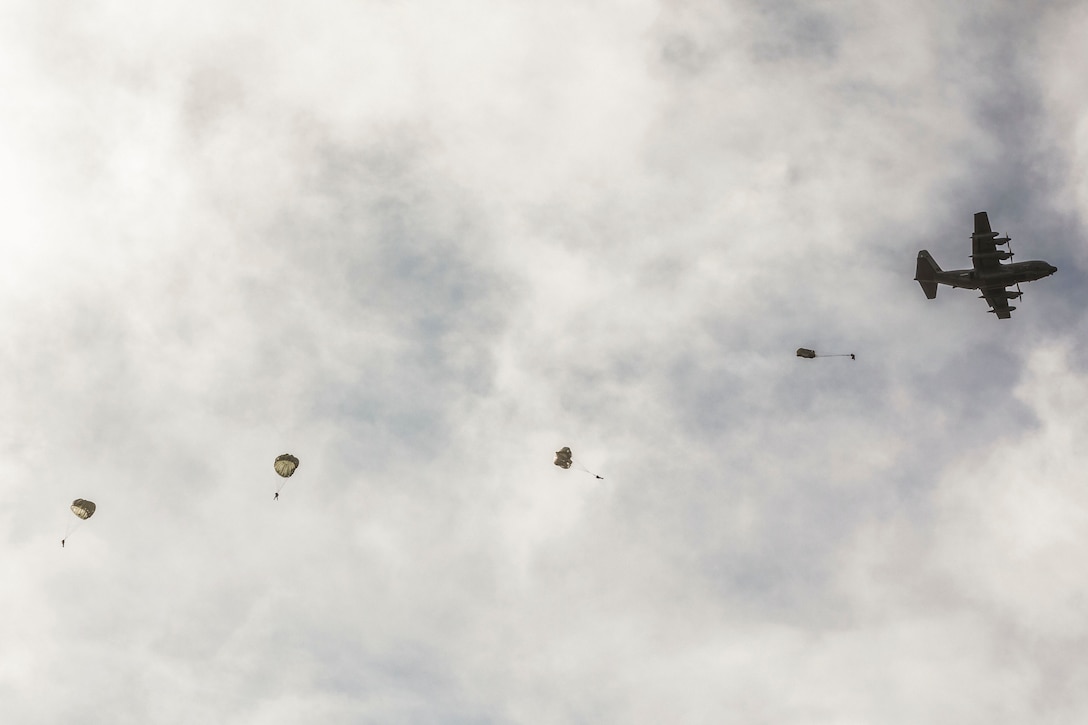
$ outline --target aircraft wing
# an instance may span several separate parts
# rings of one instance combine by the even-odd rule
[[[997,234],[991,230],[987,212],[979,212],[974,215],[974,232],[972,236],[972,260],[975,271],[989,271],[999,269],[1001,265],[1000,260],[1003,254],[998,252],[995,241]]]
[[[992,234],[987,212],[983,211],[974,214],[974,221],[975,227],[973,232],[977,235],[988,235]]]
[[[1006,287],[989,287],[980,290],[994,313],[1000,319],[1007,319],[1011,318],[1011,313],[1014,308],[1010,307],[1008,298],[1005,293]]]

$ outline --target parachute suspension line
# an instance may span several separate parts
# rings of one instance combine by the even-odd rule
[[[845,353],[841,354],[817,354],[816,357],[849,357],[852,359],[856,359],[855,354],[851,353]]]
[[[596,474],[588,469],[578,461],[572,461],[573,465],[579,470],[587,473],[594,476],[595,478],[600,480],[604,480],[602,476]]]
[[[64,537],[63,537],[62,541],[65,541],[72,536],[79,527],[83,524],[84,520],[79,518],[74,524],[70,522],[66,525]]]

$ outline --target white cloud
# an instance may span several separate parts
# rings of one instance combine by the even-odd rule
[[[1030,176],[984,175],[1010,161],[1026,169],[1031,151],[1012,144],[1025,129],[1045,131],[1035,149],[1075,139],[1075,107],[1061,103],[1061,54],[1010,58],[1003,42],[1031,17],[942,7],[572,3],[520,6],[478,3],[320,3],[313,7],[95,4],[72,14],[56,6],[14,5],[5,28],[0,189],[5,193],[2,345],[4,578],[9,606],[0,629],[0,695],[11,718],[39,722],[527,721],[532,722],[907,722],[1018,721],[1082,714],[1078,578],[1082,508],[1076,481],[1084,391],[1075,331],[1084,315],[1042,281],[1011,323],[996,323],[968,293],[927,301],[911,279],[916,249],[963,258],[976,201],[990,206],[995,224],[1019,226],[1040,197]],[[96,499],[100,511],[59,548],[74,497]],[[303,462],[275,503],[272,458],[288,450]],[[1024,105],[997,117],[979,104],[1005,86]],[[550,465],[561,445],[605,480]],[[793,358],[797,346],[858,354],[858,360]],[[1075,176],[1046,178],[1074,199]]]

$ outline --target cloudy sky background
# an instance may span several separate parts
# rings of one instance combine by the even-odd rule
[[[1088,717],[1088,488],[1087,290],[1088,118],[1084,96],[1088,3],[592,1],[230,3],[56,3],[0,2],[0,283],[4,475],[0,479],[0,708],[7,722],[893,723],[1078,722]],[[972,292],[945,288],[930,302],[913,280],[916,251],[926,247],[945,268],[968,267],[973,213],[985,209],[1021,259],[1048,259],[1060,272],[1027,287],[1012,320],[997,322]],[[75,497],[96,500],[99,511],[60,548]],[[276,503],[273,457],[288,450],[302,462]],[[561,445],[605,481],[550,465]],[[793,357],[798,346],[859,356],[808,361]]]

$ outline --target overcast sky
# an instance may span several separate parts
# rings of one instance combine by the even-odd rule
[[[0,408],[0,710],[6,723],[329,723],[1068,723],[1088,721],[1088,451],[1088,247],[1087,2],[610,0],[78,3],[0,0]],[[922,247],[947,269],[968,267],[973,213],[984,210],[1018,255],[1058,265],[1056,276],[1026,286],[1011,320],[997,321],[974,291],[943,289],[929,301],[912,277]],[[287,451],[302,462],[275,502],[274,457]],[[99,507],[61,546],[75,497]],[[560,446],[602,479],[551,465]],[[857,358],[797,359],[798,346]]]

